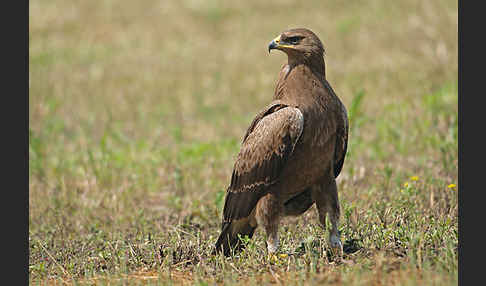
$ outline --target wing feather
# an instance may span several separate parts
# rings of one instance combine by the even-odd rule
[[[343,166],[347,150],[349,126],[348,120],[347,111],[344,105],[338,97],[330,85],[328,81],[324,79],[323,82],[324,87],[332,95],[338,106],[336,114],[337,120],[336,141],[333,166],[334,164],[334,175],[336,179],[341,171]]]
[[[336,98],[339,102],[341,108],[340,108],[338,116],[340,117],[338,121],[338,126],[336,134],[336,140],[334,162],[334,173],[336,179],[341,171],[343,166],[345,157],[347,150],[348,134],[349,130],[349,126],[346,108],[344,106],[336,96]]]
[[[276,183],[282,170],[286,164],[295,147],[302,133],[304,119],[302,114],[299,109],[282,104],[278,102],[270,105],[256,117],[250,126],[243,140],[240,151],[236,160],[231,178],[231,182],[227,190],[223,212],[223,226],[232,221],[249,216],[259,199],[263,196],[270,186]]]

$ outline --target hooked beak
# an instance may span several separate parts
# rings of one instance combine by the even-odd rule
[[[291,49],[295,49],[295,46],[291,44],[281,40],[281,36],[280,35],[271,41],[268,47],[269,54],[272,49],[276,49],[284,51]]]
[[[280,39],[280,34],[279,36],[275,38],[275,39],[271,41],[268,47],[268,52],[271,53],[269,52],[273,49],[277,49],[279,47]]]

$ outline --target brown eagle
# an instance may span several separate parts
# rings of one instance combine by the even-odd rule
[[[329,238],[331,248],[342,255],[342,245],[339,237],[338,228],[340,209],[335,178],[340,174],[346,153],[348,137],[348,122],[346,109],[325,78],[324,48],[320,40],[311,30],[301,28],[284,31],[268,45],[269,53],[273,48],[287,53],[288,61],[281,69],[272,102],[257,115],[249,127],[242,141],[241,148],[236,160],[225,199],[222,222],[222,230],[215,246],[215,251],[222,251],[227,256],[243,248],[240,238],[246,235],[251,238],[257,226],[262,226],[266,232],[267,249],[269,254],[276,252],[279,246],[278,227],[280,219],[284,216],[295,216],[304,213],[316,202],[320,225],[325,229],[326,214],[329,214],[332,227]]]

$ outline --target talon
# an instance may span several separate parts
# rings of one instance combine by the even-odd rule
[[[332,247],[331,246],[332,252],[335,256],[341,257],[343,253],[343,250],[342,245],[337,246]]]
[[[332,236],[331,235],[330,242],[331,250],[333,254],[334,255],[338,257],[342,257],[343,253],[343,247],[341,242],[338,237]]]

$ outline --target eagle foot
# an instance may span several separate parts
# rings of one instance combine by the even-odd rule
[[[342,259],[343,251],[343,246],[340,240],[337,236],[331,235],[330,240],[330,246],[332,255],[336,258],[337,261],[339,261]]]

